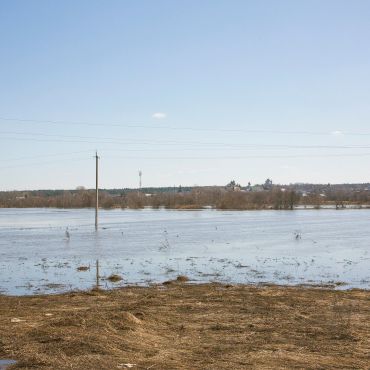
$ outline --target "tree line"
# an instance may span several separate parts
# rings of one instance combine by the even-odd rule
[[[99,192],[99,201],[100,207],[108,209],[115,208],[123,208],[138,209],[146,207],[176,209],[195,209],[209,207],[220,209],[254,210],[261,209],[267,209],[286,210],[293,209],[297,206],[308,206],[319,208],[325,205],[331,205],[337,208],[344,208],[348,205],[370,206],[370,191],[328,190],[324,194],[318,191],[307,194],[299,192],[292,187],[283,187],[275,186],[270,189],[261,191],[234,191],[219,187],[195,187],[188,190],[170,188],[168,191],[162,191],[147,193],[143,190],[125,190],[120,192],[103,190]],[[0,207],[7,208],[52,207],[61,208],[86,208],[95,206],[95,190],[80,189],[71,191],[63,190],[56,191],[8,192],[0,192]]]

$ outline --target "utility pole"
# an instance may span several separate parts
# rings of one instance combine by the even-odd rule
[[[96,152],[95,158],[96,160],[96,189],[95,196],[96,194],[95,207],[95,228],[97,231],[98,227],[98,216],[99,198],[98,182],[99,166],[99,157],[97,151]]]
[[[142,184],[142,172],[143,171],[139,170],[139,189],[141,192]]]

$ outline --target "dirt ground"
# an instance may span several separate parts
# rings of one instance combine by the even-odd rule
[[[71,293],[62,295],[21,297],[0,296],[0,359],[8,358],[19,360],[13,369],[176,369],[370,369],[370,291],[353,290],[349,291],[337,291],[320,288],[266,286],[260,287],[253,286],[210,284],[192,285],[180,281],[146,288],[131,287],[110,291],[98,291]]]

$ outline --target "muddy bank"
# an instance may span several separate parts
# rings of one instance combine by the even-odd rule
[[[370,332],[370,291],[355,290],[341,291],[311,288],[268,286],[262,287],[213,284],[193,285],[178,281],[169,284],[146,288],[132,287],[110,291],[95,291],[49,296],[14,297],[0,296],[0,358],[11,358],[18,361],[14,369],[40,368],[45,369],[240,369],[252,368],[259,369],[295,368],[316,369],[320,368],[365,369],[369,364]]]

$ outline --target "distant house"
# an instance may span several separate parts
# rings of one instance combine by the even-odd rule
[[[255,185],[252,187],[252,191],[255,192],[261,192],[265,190],[263,186],[261,185]]]
[[[241,185],[236,183],[235,180],[230,181],[226,186],[225,189],[229,191],[241,191]]]
[[[252,186],[250,182],[248,182],[248,184],[245,189],[247,191],[252,191]]]

